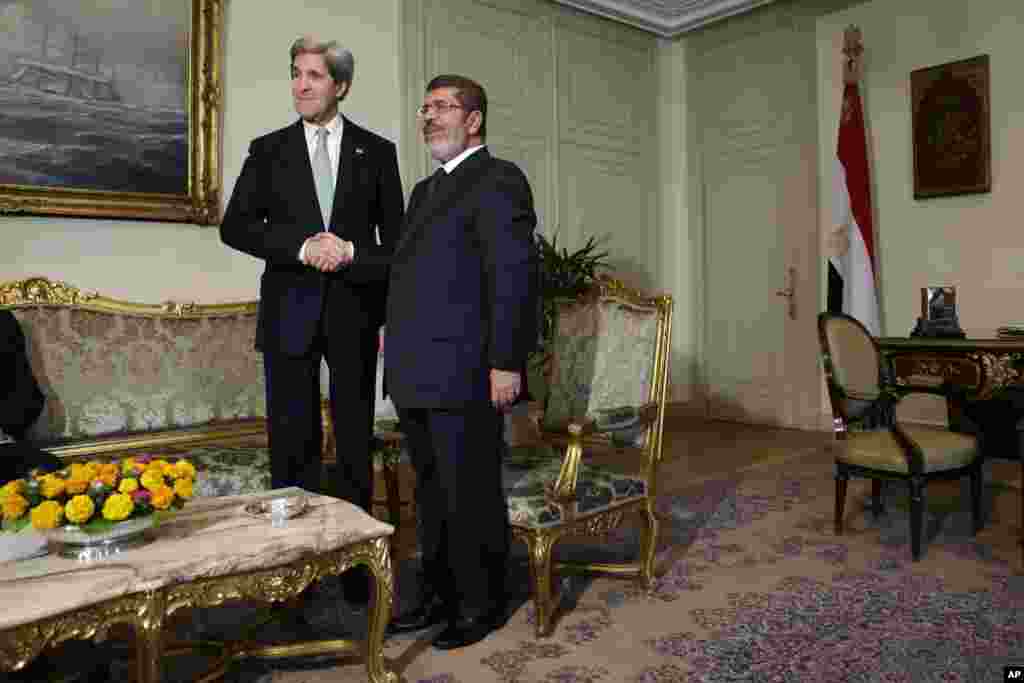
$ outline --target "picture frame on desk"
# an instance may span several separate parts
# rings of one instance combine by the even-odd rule
[[[164,0],[158,4],[119,0],[97,4],[81,0],[61,2],[21,2],[6,16],[13,29],[0,33],[0,110],[5,111],[0,131],[5,162],[0,170],[0,215],[37,215],[154,220],[213,225],[219,223],[221,190],[222,38],[224,23],[224,0]]]
[[[992,187],[989,55],[981,55],[971,58],[911,71],[913,169],[914,199],[962,194],[990,192]]]
[[[956,300],[956,288],[952,286],[934,286],[921,288],[921,314],[910,336],[937,337],[953,337],[962,338],[966,335],[961,328],[959,323]]]

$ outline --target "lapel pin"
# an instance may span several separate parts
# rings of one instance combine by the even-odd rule
[[[361,147],[356,147],[355,150],[355,154],[357,155],[363,155],[365,150]]]

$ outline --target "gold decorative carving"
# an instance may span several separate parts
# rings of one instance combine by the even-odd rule
[[[0,305],[10,306],[27,305],[54,305],[75,306],[80,305],[98,298],[98,294],[94,292],[84,292],[64,282],[52,281],[42,277],[34,277],[26,279],[7,283],[0,285]]]
[[[1021,379],[1021,371],[1016,367],[1018,354],[1010,353],[996,353],[983,351],[969,354],[969,358],[980,363],[984,370],[985,382],[979,393],[979,398],[988,397],[997,390],[1015,383]]]
[[[43,651],[66,640],[91,638],[105,633],[112,625],[125,623],[132,624],[136,623],[140,615],[146,615],[151,596],[141,593],[119,598],[94,608],[87,608],[59,615],[0,633],[0,670],[19,670]]]
[[[650,296],[643,293],[639,290],[628,285],[618,279],[606,274],[599,274],[596,278],[591,291],[595,295],[601,297],[611,297],[620,300],[624,303],[642,307],[672,307],[672,296],[665,294]]]
[[[943,361],[935,359],[920,359],[915,362],[915,370],[913,374],[928,375],[937,377],[948,378],[955,377],[958,373],[958,364],[950,361]]]
[[[221,188],[221,143],[223,89],[221,83],[222,40],[224,21],[224,0],[191,0],[191,39],[187,52],[189,81],[186,107],[188,111],[188,151],[189,157],[187,185],[180,194],[89,190],[76,188],[11,185],[0,185],[0,214],[33,214],[104,218],[136,218],[213,225],[219,223]]]
[[[283,602],[300,594],[313,583],[327,576],[340,574],[355,565],[365,565],[380,579],[386,599],[390,602],[393,598],[393,580],[387,539],[380,538],[350,547],[342,548],[326,554],[309,557],[286,566],[224,577],[217,577],[167,588],[167,615],[184,608],[215,607],[229,600],[241,599],[274,602]]]
[[[216,606],[233,599],[281,602],[298,595],[313,582],[329,575],[336,575],[355,565],[367,566],[375,579],[376,591],[367,646],[356,648],[351,641],[316,641],[309,643],[289,643],[287,647],[259,647],[256,643],[226,644],[225,651],[235,657],[256,654],[263,656],[297,656],[312,654],[365,652],[370,683],[398,683],[397,675],[386,670],[382,652],[384,629],[390,617],[394,595],[394,583],[388,538],[381,536],[319,555],[311,555],[284,566],[232,575],[202,579],[118,598],[72,612],[0,632],[0,671],[19,670],[47,648],[73,638],[91,638],[105,633],[112,625],[125,623],[135,627],[137,638],[137,679],[145,683],[158,682],[163,651],[163,627],[167,618],[179,609]]]
[[[198,308],[198,304],[194,302],[178,302],[168,301],[160,306],[165,312],[176,317],[194,316]]]
[[[86,292],[64,282],[51,280],[40,276],[0,284],[0,305],[13,307],[38,305],[75,307],[107,313],[169,318],[197,318],[218,317],[257,313],[258,302],[247,302],[216,304],[199,304],[192,302],[178,302],[170,301],[159,304],[145,304],[118,300],[106,297],[94,292]]]

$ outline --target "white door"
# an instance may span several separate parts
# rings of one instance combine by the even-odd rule
[[[719,44],[709,35],[699,43],[691,102],[695,102],[703,214],[702,341],[703,384],[709,418],[813,429],[818,427],[820,399],[816,330],[818,299],[818,242],[817,238],[815,69],[812,34],[784,20],[743,36],[723,34]]]

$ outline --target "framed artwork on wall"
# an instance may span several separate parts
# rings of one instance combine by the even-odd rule
[[[989,64],[988,54],[918,70],[911,72],[913,165],[915,199],[949,195],[990,192],[992,183],[991,166]]]
[[[80,0],[13,0],[0,9],[0,149],[0,214],[161,220],[209,225],[219,222],[221,185],[220,150],[221,145],[223,0],[106,0],[102,3]]]

